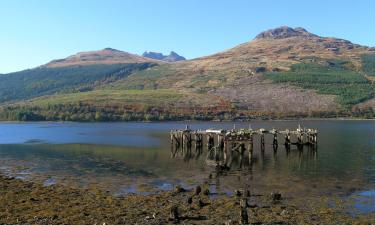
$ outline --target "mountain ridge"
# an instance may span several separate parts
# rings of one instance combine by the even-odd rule
[[[84,105],[92,121],[91,110],[104,110],[112,120],[119,120],[133,118],[152,120],[157,118],[172,119],[182,119],[207,118],[211,119],[275,117],[280,118],[306,116],[323,117],[357,115],[375,116],[374,84],[375,76],[375,49],[353,43],[347,40],[329,37],[321,37],[309,32],[303,28],[292,28],[284,26],[262,32],[250,41],[218,53],[194,59],[169,63],[107,48],[101,51],[105,52],[96,57],[95,52],[90,52],[89,57],[78,53],[64,61],[63,66],[86,65],[87,62],[94,63],[132,62],[134,66],[124,75],[117,75],[115,80],[100,77],[105,80],[94,81],[100,85],[90,86],[90,89],[75,87],[80,92],[67,90],[62,94],[48,95],[9,105],[11,111],[34,108],[32,112],[51,120],[62,117],[51,116],[57,114],[50,110],[52,102],[58,105],[63,104],[68,113],[75,114],[80,105]],[[137,96],[137,102],[130,101],[127,96]],[[172,95],[180,96],[174,101],[170,101]],[[136,65],[145,60],[146,66]],[[21,88],[11,90],[22,92]],[[50,108],[42,108],[47,104]],[[94,101],[101,98],[100,102]]]

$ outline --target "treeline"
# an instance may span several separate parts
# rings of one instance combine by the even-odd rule
[[[290,71],[286,72],[278,72],[266,73],[266,76],[271,79],[276,83],[287,83],[307,89],[312,89],[321,94],[336,95],[339,103],[348,109],[352,106],[371,98],[375,95],[373,84],[360,73],[347,69],[349,66],[343,61],[335,60],[337,61],[331,61],[326,65],[312,64],[306,63],[296,64],[292,66]]]
[[[30,107],[28,106],[9,106],[0,108],[0,120],[5,121],[76,121],[83,122],[116,121],[150,121],[203,120],[216,120],[220,121],[239,120],[262,119],[280,119],[303,118],[324,118],[347,117],[374,118],[375,114],[372,108],[356,108],[351,111],[329,112],[290,113],[267,113],[248,110],[236,109],[230,109],[222,107],[185,107],[187,108],[168,106],[158,107],[154,107],[143,105],[119,105],[97,106],[79,103],[80,104],[63,104],[44,106],[45,107],[37,106]]]
[[[362,58],[362,67],[366,74],[370,76],[375,76],[375,54],[364,54],[366,55],[362,55],[361,60]]]

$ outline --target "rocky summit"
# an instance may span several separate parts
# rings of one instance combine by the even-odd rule
[[[317,37],[317,35],[310,33],[305,29],[300,27],[294,28],[294,29],[290,27],[286,26],[282,26],[277,28],[268,30],[260,33],[260,34],[257,35],[255,39],[266,38],[280,39],[285,38],[293,37],[297,36],[306,37]]]
[[[147,51],[142,54],[143,57],[147,57],[148,58],[160,60],[168,62],[173,62],[187,60],[182,56],[178,55],[176,52],[172,51],[171,51],[169,55],[163,55],[162,53],[154,52],[147,52]]]

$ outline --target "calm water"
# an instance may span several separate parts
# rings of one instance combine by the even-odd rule
[[[261,152],[256,142],[253,164],[235,162],[230,171],[222,173],[206,163],[206,154],[199,156],[194,154],[190,157],[180,155],[171,159],[169,137],[169,130],[174,129],[183,129],[187,123],[193,129],[221,128],[232,129],[233,123],[206,122],[198,123],[194,122],[136,123],[0,123],[0,171],[20,179],[41,180],[46,186],[57,183],[80,186],[94,185],[111,191],[115,194],[138,193],[148,194],[160,190],[170,189],[177,184],[189,187],[202,182],[209,182],[212,193],[223,194],[230,194],[237,188],[248,186],[255,192],[279,190],[289,196],[316,196],[333,194],[352,199],[356,208],[364,212],[375,211],[375,121],[264,121],[251,123],[253,129],[261,128],[294,129],[299,125],[319,129],[318,146],[317,153],[306,148],[301,151],[292,147],[289,153],[281,145],[275,153],[271,146],[267,144],[265,154]],[[236,127],[249,128],[249,123],[236,123]],[[266,143],[271,143],[271,140],[266,139]]]

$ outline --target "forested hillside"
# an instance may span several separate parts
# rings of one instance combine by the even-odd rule
[[[82,66],[74,66],[54,68],[43,67],[2,75],[0,77],[0,104],[9,101],[24,100],[39,96],[68,92],[83,92],[88,91],[101,84],[109,83],[127,76],[133,72],[146,69],[156,65],[153,63],[136,63],[132,64],[118,64],[108,65],[102,64]]]

